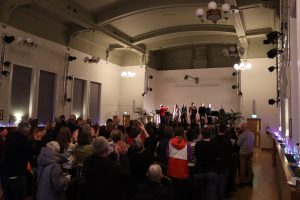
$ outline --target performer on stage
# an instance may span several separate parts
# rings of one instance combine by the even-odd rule
[[[168,111],[168,107],[164,107],[164,106],[162,103],[160,106],[160,116],[161,124],[166,124],[166,112]]]
[[[205,103],[202,103],[198,110],[198,112],[200,116],[200,122],[201,128],[204,128],[206,115],[206,108],[204,104]]]
[[[193,104],[195,103],[191,103],[191,106],[189,108],[189,112],[190,116],[191,124],[195,124],[196,122],[197,107]]]
[[[208,124],[212,124],[212,117],[211,116],[212,108],[211,104],[208,104],[208,107],[206,109],[206,114],[208,122]]]
[[[180,116],[182,125],[184,125],[184,127],[187,123],[187,109],[186,105],[183,104],[182,108],[181,109],[181,115]]]
[[[174,124],[177,124],[178,123],[179,115],[180,112],[178,104],[175,104],[173,108],[173,116]]]

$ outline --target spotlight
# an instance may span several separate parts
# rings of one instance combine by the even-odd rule
[[[279,102],[281,100],[277,98],[278,99],[272,99],[274,98],[268,100],[268,102],[269,105],[274,105],[274,104]]]
[[[238,85],[234,85],[233,84],[232,89],[234,89],[238,88]]]
[[[185,75],[184,78],[184,80],[187,80],[189,76],[187,75]]]
[[[268,51],[267,54],[268,58],[272,59],[278,55],[278,54],[284,52],[281,50],[276,49],[272,49]]]
[[[70,56],[69,54],[68,59],[70,61],[76,60],[77,57],[75,56]]]
[[[282,37],[282,33],[275,31],[273,32],[271,32],[267,34],[267,39],[262,42],[265,44],[272,44],[270,43],[274,44],[277,43],[277,39],[278,40],[281,35]]]
[[[6,67],[9,67],[11,63],[12,62],[6,61],[2,64]]]
[[[241,91],[239,91],[238,95],[242,96],[243,95]]]
[[[146,92],[143,92],[142,94],[143,98],[146,94]]]
[[[149,75],[149,79],[153,79],[153,76],[151,75]]]
[[[152,91],[152,88],[150,87],[147,89],[150,91]]]
[[[2,76],[7,76],[9,73],[9,71],[5,70],[4,70],[1,72]]]
[[[67,80],[73,80],[73,77],[69,75],[69,76],[66,77]]]
[[[276,69],[278,69],[278,67],[271,66],[268,68],[269,72],[272,72]]]
[[[73,100],[70,98],[66,98],[65,101],[67,102],[71,102]]]
[[[8,44],[12,43],[15,39],[15,37],[13,36],[9,36],[6,35],[3,37],[3,41]]]
[[[237,74],[238,73],[234,72],[233,71],[232,76],[236,76]]]

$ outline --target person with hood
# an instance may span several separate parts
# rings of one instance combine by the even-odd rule
[[[59,143],[55,141],[47,143],[46,148],[42,149],[37,161],[38,163],[37,182],[38,188],[37,186],[36,200],[66,200],[65,191],[70,181],[70,175],[64,174],[60,165],[68,161],[67,160],[66,157],[59,153],[60,149]]]
[[[187,187],[188,182],[189,174],[188,162],[192,160],[192,148],[184,138],[183,135],[184,135],[184,131],[183,127],[176,127],[174,131],[175,138],[170,139],[167,151],[168,159],[167,171],[167,175],[171,178],[174,184],[175,198],[176,199],[186,199],[189,197],[186,195],[188,191],[188,185]]]

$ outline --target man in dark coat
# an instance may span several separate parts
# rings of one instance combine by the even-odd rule
[[[21,122],[18,126],[17,131],[13,133],[8,134],[4,151],[4,155],[2,169],[2,186],[4,190],[5,194],[5,199],[10,200],[19,200],[24,199],[25,195],[26,168],[29,163],[32,163],[33,158],[32,155],[32,149],[28,139],[28,135],[32,126],[27,122]]]
[[[128,184],[130,176],[129,170],[129,164],[127,156],[127,149],[125,144],[118,143],[115,147],[115,152],[117,155],[119,162],[110,159],[109,156],[108,143],[107,139],[102,136],[94,139],[92,145],[93,150],[93,154],[86,158],[84,165],[84,172],[86,180],[86,200],[97,200],[101,199],[110,200],[121,200],[126,198],[126,187]]]

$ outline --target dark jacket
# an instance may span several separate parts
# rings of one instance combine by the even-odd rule
[[[229,169],[231,165],[232,159],[233,150],[233,146],[228,136],[226,135],[216,135],[212,140],[216,148],[217,154],[217,167],[218,171],[223,171],[221,170]]]
[[[32,163],[33,162],[32,149],[27,137],[24,135],[20,133],[14,132],[16,133],[10,133],[7,137],[6,146],[5,144],[3,163],[2,170],[2,174],[7,177],[21,176],[25,176],[26,174],[26,169],[28,162]]]
[[[213,142],[209,141],[200,141],[196,143],[195,148],[196,166],[195,171],[199,173],[215,172],[216,170],[216,165],[217,153],[216,148]]]
[[[64,175],[60,164],[67,162],[67,159],[62,155],[47,148],[43,148],[38,158],[38,164],[37,183],[38,185],[36,197],[37,200],[66,200],[65,190],[70,180]]]
[[[158,200],[172,200],[173,198],[173,192],[171,187],[163,187],[162,183],[157,182],[153,181],[147,181],[147,182],[141,185],[137,188],[137,195],[145,195],[153,199]]]
[[[87,157],[84,164],[84,169],[86,181],[86,200],[123,200],[126,196],[126,186],[128,186],[129,179],[130,177],[128,160],[126,155],[120,155],[120,165],[119,163],[108,158],[103,157],[96,155],[92,155]]]

